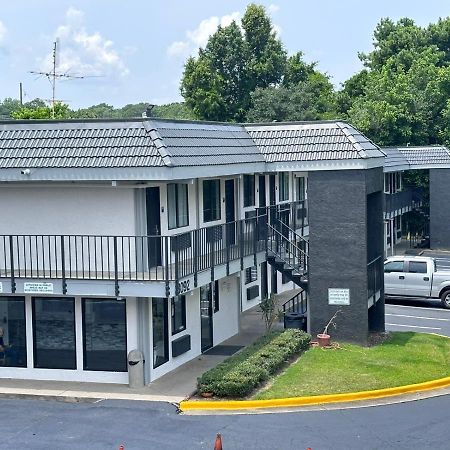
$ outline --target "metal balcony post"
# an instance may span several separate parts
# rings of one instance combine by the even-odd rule
[[[13,236],[11,235],[9,236],[10,254],[11,276],[11,293],[15,293],[16,291],[15,273],[14,266],[14,261],[13,242]]]
[[[175,264],[175,295],[179,295],[179,256],[178,237],[179,236],[176,235],[172,236],[172,251],[174,248]]]
[[[114,267],[114,273],[115,289],[115,293],[116,297],[118,297],[120,293],[118,277],[118,259],[117,240],[117,236],[113,236],[113,247]]]
[[[216,231],[215,227],[212,227],[211,229],[211,233],[212,237],[210,245],[210,251],[211,271],[211,281],[214,281],[214,275],[215,255],[215,236],[216,238],[215,231]]]
[[[239,223],[239,244],[240,258],[241,270],[245,269],[244,268],[243,258],[244,252],[244,241],[243,224],[243,220],[240,220]]]
[[[164,267],[165,274],[165,289],[166,297],[169,298],[170,296],[169,272],[169,237],[165,235],[164,240],[164,253],[165,269]]]
[[[194,230],[192,231],[193,237],[193,262],[194,282],[194,287],[197,287],[198,281],[198,256],[199,252],[198,245],[198,236],[199,230]]]
[[[62,234],[60,238],[61,252],[61,261],[62,281],[62,291],[64,295],[67,294],[67,286],[65,268],[65,250],[64,237]]]

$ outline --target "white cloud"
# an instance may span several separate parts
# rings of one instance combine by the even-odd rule
[[[59,40],[60,44],[58,55],[58,71],[75,75],[118,75],[123,76],[127,75],[129,71],[119,53],[114,47],[113,41],[105,38],[97,31],[90,34],[85,27],[85,16],[83,11],[70,7],[66,12],[64,23],[57,27],[54,38]],[[52,51],[44,57],[40,59],[41,70],[46,71],[51,70],[52,60]]]
[[[0,20],[0,43],[2,43],[7,33],[7,30],[4,24]]]
[[[274,4],[270,4],[267,9],[270,14],[273,14],[279,11],[280,8],[279,5]]]
[[[195,53],[198,49],[200,47],[204,48],[206,45],[210,36],[216,31],[219,25],[223,27],[230,25],[234,19],[237,23],[242,15],[237,11],[221,17],[215,16],[202,20],[196,29],[186,31],[186,39],[183,41],[174,41],[167,49],[167,54],[172,57],[186,57],[187,55]]]

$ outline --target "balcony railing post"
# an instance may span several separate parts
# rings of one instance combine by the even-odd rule
[[[230,263],[230,253],[229,255],[230,249],[230,242],[228,242],[229,238],[232,234],[233,233],[235,233],[234,228],[232,230],[231,227],[234,227],[234,222],[229,222],[231,223],[225,224],[226,248],[226,275],[229,276],[230,272],[229,261]]]
[[[164,260],[165,268],[164,266],[165,276],[165,289],[166,297],[168,298],[170,297],[170,293],[169,272],[169,237],[165,235],[164,240]]]
[[[198,249],[199,244],[198,233],[199,235],[199,230],[194,230],[192,231],[193,235],[193,261],[194,283],[194,287],[197,287],[198,281],[198,267],[199,247]]]
[[[65,247],[64,236],[62,235],[60,236],[61,254],[61,266],[62,276],[61,274],[62,280],[62,291],[64,295],[67,294],[67,286],[65,268]]]
[[[215,258],[215,247],[216,229],[217,229],[214,225],[211,230],[210,254],[211,268],[211,281],[214,281]]]
[[[14,266],[14,260],[13,241],[13,237],[11,234],[9,237],[10,255],[11,275],[11,293],[15,293],[16,291],[15,273]]]
[[[114,267],[114,272],[115,292],[115,296],[118,297],[120,293],[118,275],[118,257],[117,240],[117,236],[113,236],[113,247]]]
[[[241,270],[245,269],[244,268],[243,255],[244,257],[244,234],[243,230],[244,220],[246,219],[243,219],[239,221],[239,242],[240,260]]]
[[[179,248],[178,244],[179,244],[177,235],[173,235],[175,236],[172,236],[172,250],[174,250],[175,262],[174,268],[175,274],[175,295],[179,295]]]
[[[253,226],[253,244],[254,262],[254,266],[258,265],[257,264],[257,246],[258,222],[258,218],[256,217],[252,220],[254,221]]]

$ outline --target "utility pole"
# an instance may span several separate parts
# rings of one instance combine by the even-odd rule
[[[20,105],[23,106],[23,89],[22,82],[20,82],[19,85],[19,95]]]

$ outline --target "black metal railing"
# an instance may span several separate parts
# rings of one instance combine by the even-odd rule
[[[283,314],[294,312],[302,314],[306,314],[307,310],[307,292],[304,290],[302,290],[283,304],[282,306]]]
[[[305,227],[309,225],[308,218],[308,204],[307,200],[302,200],[293,202],[257,208],[260,215],[267,215],[269,224],[274,225],[279,221],[290,224],[291,228],[297,231],[302,230],[302,234]]]
[[[368,282],[367,297],[369,298],[373,297],[376,293],[380,291],[383,285],[383,279],[384,275],[383,266],[383,260],[381,256],[374,259],[367,264],[367,278]]]
[[[285,223],[278,220],[273,226],[268,223],[267,251],[283,260],[286,265],[299,273],[307,273],[308,269],[309,247],[309,242]]]

